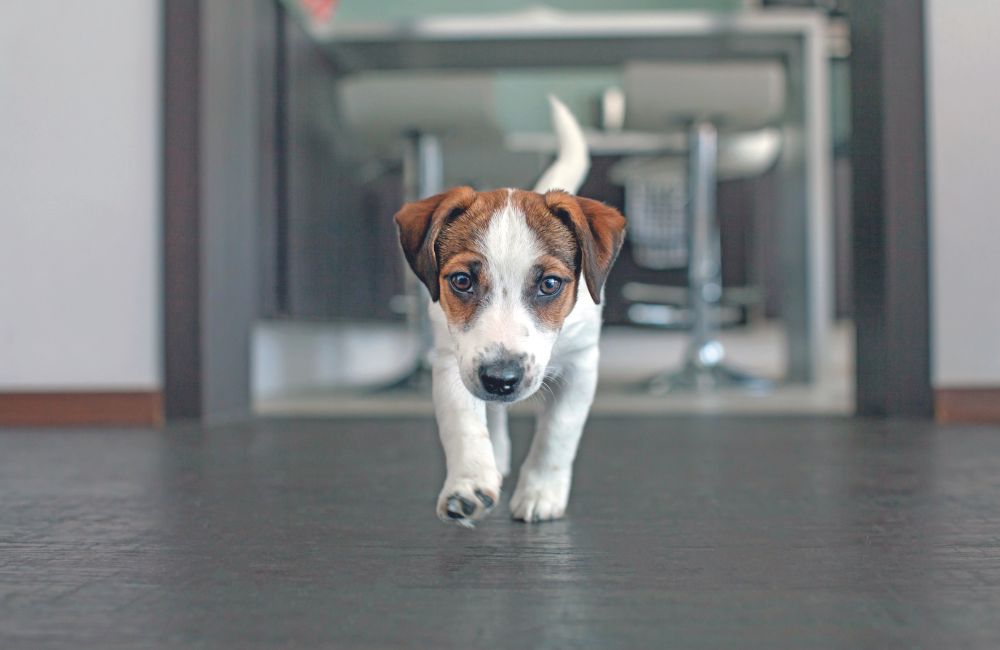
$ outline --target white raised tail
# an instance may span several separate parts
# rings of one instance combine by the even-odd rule
[[[550,167],[545,171],[535,185],[534,190],[541,193],[560,188],[574,195],[583,183],[590,168],[590,155],[583,131],[573,114],[558,98],[550,94],[549,98],[553,126],[556,133],[559,147],[557,157]]]

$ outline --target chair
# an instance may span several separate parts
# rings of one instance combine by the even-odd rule
[[[417,200],[444,191],[444,140],[455,139],[464,142],[500,142],[500,137],[492,97],[492,82],[487,74],[424,73],[373,73],[341,81],[338,87],[338,104],[343,121],[364,143],[366,148],[383,158],[401,156],[405,202]],[[421,389],[429,387],[430,361],[433,339],[428,313],[429,294],[403,263],[404,294],[393,301],[403,306],[409,332],[418,342],[418,351],[408,370],[380,388],[386,389]]]
[[[742,61],[727,63],[632,63],[625,67],[626,126],[635,130],[685,130],[687,137],[686,216],[688,299],[691,310],[691,333],[681,368],[657,375],[648,384],[653,393],[731,386],[753,391],[767,391],[773,383],[728,365],[724,348],[718,338],[719,323],[715,319],[722,297],[720,234],[715,202],[717,178],[721,175],[730,178],[759,174],[774,162],[779,148],[779,133],[771,127],[782,117],[785,101],[785,78],[779,63]]]

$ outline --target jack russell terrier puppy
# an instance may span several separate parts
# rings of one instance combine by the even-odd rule
[[[437,501],[438,517],[470,527],[487,514],[499,500],[502,480],[511,470],[506,406],[535,394],[546,381],[548,388],[531,448],[523,464],[510,504],[512,518],[530,523],[563,517],[571,488],[572,466],[597,383],[603,285],[624,241],[625,219],[615,208],[575,195],[589,168],[589,153],[581,129],[570,111],[554,97],[549,97],[560,153],[532,191],[509,189],[480,192],[462,186],[403,206],[395,217],[405,258],[431,295],[429,307],[434,330],[433,397],[441,442],[446,456],[447,476]]]

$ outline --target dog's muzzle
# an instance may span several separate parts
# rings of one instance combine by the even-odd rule
[[[517,390],[524,376],[524,367],[520,361],[508,359],[503,359],[481,365],[478,372],[481,385],[487,393],[500,397],[509,396]]]

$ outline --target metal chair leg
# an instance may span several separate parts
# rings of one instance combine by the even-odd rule
[[[693,123],[689,132],[688,174],[689,194],[687,217],[689,244],[689,290],[693,321],[691,337],[683,366],[678,370],[655,376],[648,385],[651,392],[658,394],[682,390],[706,390],[725,387],[733,387],[756,392],[763,392],[773,388],[773,382],[730,367],[726,364],[724,346],[717,340],[718,326],[710,316],[716,309],[722,296],[721,244],[715,204],[718,145],[717,131],[713,124],[702,121]]]

